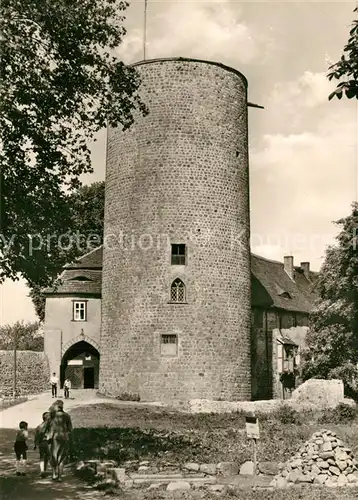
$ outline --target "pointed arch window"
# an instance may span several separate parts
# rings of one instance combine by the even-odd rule
[[[171,286],[171,302],[180,303],[186,302],[185,301],[185,296],[186,296],[184,283],[178,278],[173,281],[173,282]]]

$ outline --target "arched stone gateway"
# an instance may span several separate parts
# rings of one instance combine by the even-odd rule
[[[72,388],[77,389],[81,388],[88,389],[98,388],[99,372],[99,365],[100,355],[98,350],[91,344],[83,340],[82,340],[71,345],[65,352],[62,358],[61,365],[61,386],[63,386],[64,381],[67,377],[71,380]]]

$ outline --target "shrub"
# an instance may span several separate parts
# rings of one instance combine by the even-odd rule
[[[302,424],[301,418],[299,413],[287,404],[282,404],[284,405],[281,405],[274,411],[272,416],[281,423],[284,424],[294,424],[298,425]]]
[[[341,366],[334,369],[330,370],[329,375],[330,378],[334,378],[342,380],[344,384],[345,395],[354,399],[358,401],[358,370],[356,366],[352,363],[346,363]]]
[[[138,394],[126,393],[122,393],[115,398],[116,399],[122,401],[134,401],[139,402],[140,400],[140,395]]]
[[[73,432],[72,443],[73,441],[73,458],[78,460],[91,458],[106,459],[111,459],[120,463],[127,460],[136,460],[143,457],[150,456],[159,456],[163,453],[173,452],[178,453],[182,450],[194,450],[201,445],[198,440],[178,434],[178,433],[148,429],[143,430],[138,428],[110,428],[105,427],[91,429],[79,428],[75,428]]]
[[[357,416],[357,408],[351,406],[344,403],[340,403],[336,408],[332,409],[326,409],[323,413],[318,419],[318,423],[323,423],[321,424],[330,423],[337,424],[344,423],[348,423],[353,421]]]

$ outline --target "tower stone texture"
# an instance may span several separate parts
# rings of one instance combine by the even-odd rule
[[[250,231],[247,115],[247,82],[244,76],[234,69],[212,62],[178,58],[150,60],[135,64],[142,81],[140,93],[149,110],[148,116],[137,116],[135,123],[129,130],[109,129],[107,143],[105,234],[103,265],[100,382],[100,391],[107,395],[139,394],[141,400],[164,401],[197,399],[249,400],[251,396],[250,323],[250,259],[249,236]],[[186,265],[171,265],[171,244],[186,244]],[[171,303],[171,285],[177,277],[185,284],[185,301],[180,303]],[[168,334],[176,343],[176,351],[167,351],[162,347]]]

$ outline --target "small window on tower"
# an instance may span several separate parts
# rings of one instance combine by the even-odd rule
[[[186,263],[186,245],[184,244],[172,244],[171,257],[171,264],[174,265],[185,265]]]
[[[165,356],[176,356],[177,354],[178,339],[176,334],[165,334],[161,335],[161,354]]]
[[[171,302],[180,303],[184,303],[185,301],[185,286],[183,282],[178,278],[174,280],[171,286],[171,295],[170,300]]]

